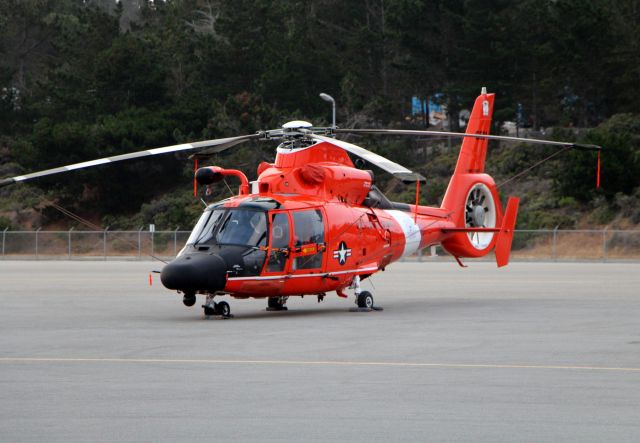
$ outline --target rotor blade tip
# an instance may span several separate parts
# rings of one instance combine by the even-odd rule
[[[418,181],[422,184],[426,184],[426,178],[420,174],[418,173],[407,173],[397,172],[399,173],[394,173],[393,175],[400,180],[405,184],[409,184],[414,183]]]
[[[602,150],[602,146],[591,144],[587,144],[575,143],[571,145],[572,148],[580,150],[585,150],[598,151]]]

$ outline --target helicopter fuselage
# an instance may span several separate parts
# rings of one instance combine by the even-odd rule
[[[372,304],[371,295],[361,297],[359,282],[401,258],[430,245],[439,244],[461,264],[461,257],[483,257],[493,250],[499,267],[508,263],[518,205],[518,198],[511,198],[503,215],[495,181],[483,171],[488,141],[471,137],[464,140],[455,170],[439,208],[425,206],[391,202],[373,183],[373,173],[355,167],[348,153],[358,156],[404,181],[416,183],[416,194],[423,177],[370,151],[343,141],[313,133],[306,122],[291,122],[283,126],[282,142],[278,147],[274,163],[261,163],[258,168],[258,179],[250,184],[243,172],[211,166],[196,171],[196,181],[206,186],[233,175],[241,181],[238,195],[208,207],[178,257],[162,269],[161,280],[166,287],[184,293],[183,302],[189,306],[195,302],[195,293],[206,294],[209,300],[217,295],[228,294],[237,297],[268,297],[273,300],[294,295],[319,294],[334,291],[343,296],[345,287],[354,287],[359,308]],[[483,91],[475,103],[467,129],[470,134],[488,134],[494,96]]]
[[[419,206],[412,205],[388,202],[373,185],[372,172],[355,168],[344,150],[330,142],[314,142],[309,146],[279,147],[274,164],[260,164],[258,180],[252,184],[252,194],[242,192],[248,188],[245,178],[240,177],[242,182],[239,195],[208,207],[179,257],[163,269],[162,280],[166,287],[184,292],[207,293],[227,293],[236,297],[268,297],[316,294],[342,290],[353,282],[355,276],[365,278],[404,256],[413,254],[420,248],[443,241],[443,230],[455,225],[444,209]],[[198,174],[203,183],[215,182],[225,175],[239,176],[237,172],[211,166]]]

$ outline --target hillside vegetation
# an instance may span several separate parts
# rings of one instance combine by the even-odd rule
[[[317,94],[327,92],[337,99],[340,127],[423,127],[421,118],[411,118],[411,97],[434,98],[448,109],[451,130],[458,130],[458,112],[469,108],[483,85],[496,94],[493,133],[499,133],[504,121],[515,121],[537,136],[602,144],[605,148],[602,158],[602,188],[595,189],[595,154],[567,151],[501,187],[503,193],[523,196],[518,228],[584,227],[608,225],[627,227],[640,223],[640,50],[640,0],[365,0],[196,0],[147,2],[142,0],[0,0],[0,178],[120,153],[277,127],[288,120],[301,119],[328,125],[331,109]],[[0,228],[67,227],[78,225],[50,205],[52,201],[104,227],[135,228],[153,222],[161,229],[189,228],[203,205],[192,194],[192,162],[183,154],[104,166],[88,171],[79,171],[0,190]],[[353,141],[423,173],[429,179],[421,202],[438,204],[458,154],[456,141],[358,138]],[[499,184],[554,153],[553,148],[491,144],[487,168]],[[258,162],[273,160],[274,146],[249,144],[210,160],[215,164],[243,169],[253,180]],[[414,192],[377,170],[377,183],[394,199],[414,202]],[[226,186],[218,186],[209,199],[230,195]]]

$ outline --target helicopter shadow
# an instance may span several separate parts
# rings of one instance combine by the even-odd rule
[[[281,320],[287,318],[299,318],[320,317],[340,315],[355,315],[372,314],[375,312],[359,313],[350,312],[348,308],[330,308],[326,309],[313,309],[303,310],[293,309],[285,311],[271,311],[261,310],[253,312],[247,312],[238,314],[234,314],[232,318],[222,318],[218,316],[206,316],[202,315],[190,317],[174,317],[173,320],[178,321],[231,321],[254,320],[268,319]]]

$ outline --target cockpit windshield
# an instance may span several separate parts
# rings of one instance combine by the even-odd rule
[[[207,245],[218,244],[252,246],[266,246],[267,238],[267,225],[265,212],[244,208],[218,208],[205,211],[197,223],[186,244],[200,245],[207,244]]]

